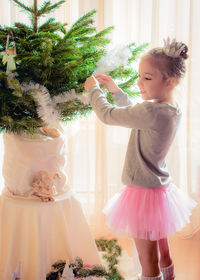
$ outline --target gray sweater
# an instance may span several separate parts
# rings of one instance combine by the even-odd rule
[[[90,90],[90,101],[93,109],[101,121],[106,124],[120,126],[130,128],[132,129],[126,154],[122,177],[122,181],[124,185],[131,185],[152,188],[157,188],[168,184],[171,182],[171,178],[168,169],[167,170],[165,159],[176,133],[181,116],[181,112],[178,108],[166,103],[157,103],[146,101],[133,105],[127,94],[121,91],[113,95],[116,106],[112,106],[106,99],[105,96],[100,88],[96,86]]]

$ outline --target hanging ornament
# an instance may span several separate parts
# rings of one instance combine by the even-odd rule
[[[8,75],[14,71],[16,70],[16,64],[15,60],[16,54],[16,48],[14,40],[13,34],[11,31],[12,38],[13,40],[10,44],[9,41],[9,35],[8,33],[6,47],[6,51],[2,59],[3,64],[5,65],[7,64],[6,74]]]

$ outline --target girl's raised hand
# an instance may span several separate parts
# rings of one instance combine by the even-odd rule
[[[113,80],[112,77],[105,75],[96,75],[95,77],[98,81],[99,83],[103,84],[108,91],[114,94],[115,93],[120,91],[120,89]]]
[[[90,91],[93,87],[97,85],[98,87],[98,83],[97,78],[96,80],[94,76],[91,76],[87,78],[85,82],[84,87],[86,91]]]

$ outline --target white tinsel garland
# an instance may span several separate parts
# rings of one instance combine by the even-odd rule
[[[56,127],[61,119],[61,114],[52,101],[51,97],[48,91],[48,89],[41,85],[31,82],[28,84],[22,84],[22,92],[27,93],[27,92],[34,97],[38,104],[37,109],[38,116],[42,119],[44,123],[53,127]]]
[[[61,119],[61,113],[57,107],[56,109],[56,104],[61,103],[63,103],[72,100],[78,99],[82,102],[87,105],[89,104],[89,97],[83,94],[81,95],[76,93],[74,89],[70,91],[66,92],[64,92],[52,98],[51,97],[47,88],[42,85],[32,82],[28,83],[30,84],[22,84],[21,89],[23,93],[27,93],[33,96],[35,100],[36,100],[38,104],[37,109],[38,116],[42,119],[45,124],[50,126],[53,127],[57,127]]]
[[[84,95],[84,91],[82,94],[77,94],[74,89],[71,90],[67,92],[64,92],[58,95],[53,97],[53,104],[55,105],[59,103],[62,103],[73,100],[78,99],[84,104],[87,105],[90,103],[89,98],[85,93]]]

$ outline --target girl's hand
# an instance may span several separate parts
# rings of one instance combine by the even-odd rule
[[[90,91],[94,86],[98,86],[99,84],[97,80],[96,80],[94,76],[90,76],[92,77],[87,78],[85,82],[84,87],[86,91]]]
[[[120,88],[116,85],[111,76],[103,75],[98,75],[94,77],[97,79],[99,83],[104,84],[105,88],[110,92],[114,94],[115,93],[120,91]]]

